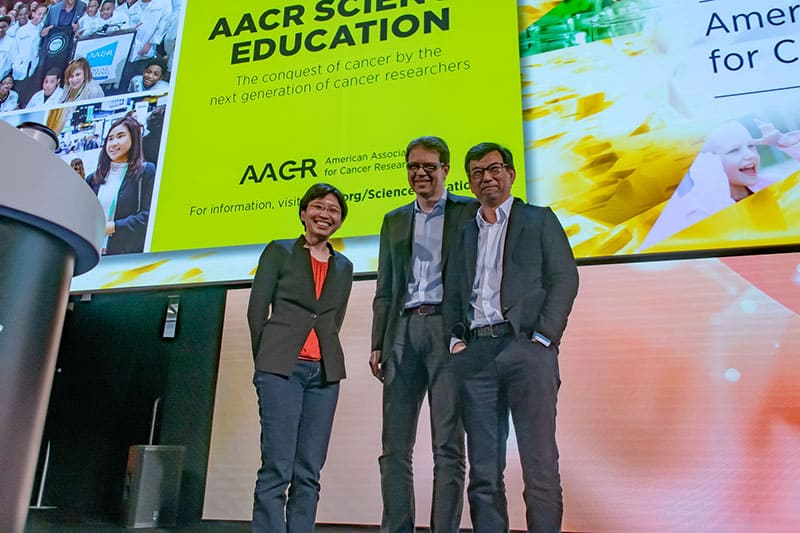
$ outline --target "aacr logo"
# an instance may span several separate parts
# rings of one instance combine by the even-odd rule
[[[97,67],[111,65],[117,46],[117,42],[113,42],[105,46],[92,51],[87,54],[87,59],[92,67]]]

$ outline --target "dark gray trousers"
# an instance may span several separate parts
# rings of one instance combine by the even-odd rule
[[[399,331],[404,332],[393,347],[393,356],[388,357],[384,364],[382,454],[379,460],[383,501],[382,532],[410,532],[414,531],[415,509],[412,459],[418,420],[423,398],[428,394],[434,465],[433,497],[430,524],[433,533],[458,533],[462,510],[465,469],[464,446],[464,432],[459,413],[457,384],[442,331],[442,319],[440,315],[422,316],[411,314],[400,318]]]

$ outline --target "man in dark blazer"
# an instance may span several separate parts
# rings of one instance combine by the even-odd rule
[[[459,397],[467,438],[470,469],[468,497],[473,528],[478,533],[499,533],[509,529],[504,477],[510,411],[513,420],[522,467],[528,531],[560,532],[563,506],[555,434],[557,392],[559,388],[558,348],[578,287],[578,272],[566,235],[551,209],[528,204],[510,195],[515,173],[511,152],[496,143],[481,143],[468,151],[465,162],[471,189],[481,204],[475,219],[467,223],[453,245],[450,274],[445,281],[443,312],[452,358],[461,384]]]
[[[379,460],[383,501],[382,532],[413,532],[415,523],[415,513],[412,456],[421,404],[427,392],[430,411],[434,465],[433,497],[430,524],[432,532],[457,533],[462,509],[465,464],[464,455],[464,435],[457,404],[457,388],[444,337],[440,305],[452,242],[458,228],[475,214],[477,203],[472,199],[448,193],[443,185],[449,170],[449,148],[439,137],[421,137],[410,141],[406,151],[408,181],[416,196],[414,201],[386,214],[381,229],[377,286],[373,304],[372,347],[370,365],[374,376],[383,382],[383,402],[382,454]]]

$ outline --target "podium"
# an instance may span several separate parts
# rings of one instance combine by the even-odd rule
[[[0,120],[0,285],[0,473],[0,531],[14,533],[23,532],[27,513],[67,303],[71,278],[92,268],[98,263],[105,230],[103,211],[95,195],[74,170],[53,153],[58,139],[51,130],[38,124],[25,123],[15,127]]]

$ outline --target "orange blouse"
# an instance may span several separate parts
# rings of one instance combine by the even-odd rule
[[[322,355],[316,331],[312,328],[304,344],[299,353],[299,358],[305,360],[319,361]],[[311,263],[316,295],[318,300],[328,272],[328,262],[323,262],[318,260],[311,256]]]

